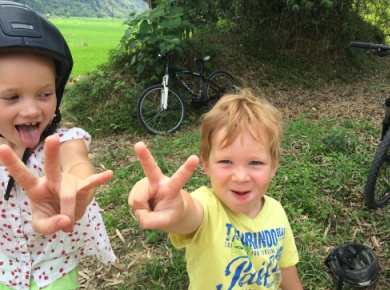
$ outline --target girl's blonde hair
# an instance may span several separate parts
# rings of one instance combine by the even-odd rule
[[[201,159],[207,162],[208,158],[210,154],[212,137],[215,132],[223,128],[227,129],[221,144],[212,144],[223,147],[230,145],[241,133],[249,133],[253,139],[259,142],[263,142],[267,141],[268,144],[263,144],[269,147],[273,163],[279,161],[281,153],[281,141],[283,133],[282,126],[282,119],[280,111],[264,99],[254,96],[250,88],[240,89],[238,94],[228,94],[221,98],[210,111],[202,116],[200,145],[199,152]]]

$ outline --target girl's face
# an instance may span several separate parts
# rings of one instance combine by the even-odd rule
[[[55,69],[53,60],[40,55],[25,53],[0,53],[0,133],[14,150],[28,147],[33,148],[37,146],[41,135],[52,119],[55,112],[57,102],[55,80]]]
[[[214,133],[211,141],[212,146],[208,160],[202,160],[204,170],[209,177],[215,193],[222,203],[233,211],[242,213],[252,218],[256,217],[263,205],[263,197],[267,190],[270,182],[276,172],[278,161],[272,161],[270,151],[265,145],[254,140],[249,133],[243,133],[239,135],[233,143],[226,147],[222,148],[220,146],[222,140],[225,135],[225,130],[224,128]]]

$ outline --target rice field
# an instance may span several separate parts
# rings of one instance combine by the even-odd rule
[[[97,66],[104,63],[108,60],[109,51],[117,47],[128,25],[124,25],[125,19],[97,18],[51,18],[50,21],[61,31],[69,45],[74,61],[74,66],[72,72],[71,77],[76,77],[85,74]]]

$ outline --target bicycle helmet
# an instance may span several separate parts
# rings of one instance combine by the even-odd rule
[[[0,1],[0,53],[5,52],[29,52],[41,54],[50,57],[55,61],[55,65],[57,78],[56,91],[57,101],[56,116],[53,120],[51,128],[47,134],[51,134],[51,132],[60,121],[61,117],[59,110],[60,103],[63,95],[64,90],[72,69],[73,63],[72,55],[64,38],[58,29],[44,17],[34,10],[27,6],[13,1]]]
[[[334,248],[325,261],[325,265],[329,267],[332,272],[336,277],[339,280],[338,289],[342,289],[343,282],[344,283],[361,286],[368,286],[375,282],[379,274],[379,265],[378,258],[370,248],[362,244],[354,243],[345,243]]]

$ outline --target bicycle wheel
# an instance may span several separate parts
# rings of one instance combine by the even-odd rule
[[[213,106],[222,96],[228,93],[236,93],[238,92],[237,88],[237,84],[233,76],[229,73],[221,70],[217,70],[212,73],[208,78],[206,84],[205,90],[206,96],[206,102],[208,99],[209,105]]]
[[[137,115],[140,122],[146,130],[153,134],[158,134],[173,133],[179,129],[185,117],[186,113],[185,102],[179,93],[172,88],[169,88],[168,95],[168,104],[167,109],[162,108],[161,100],[162,102],[163,85],[155,85],[146,89],[139,98],[137,105]]]
[[[365,201],[367,206],[372,209],[380,208],[385,206],[389,202],[390,198],[390,142],[390,131],[388,131],[384,137],[375,155],[371,166],[366,185],[365,190]]]

